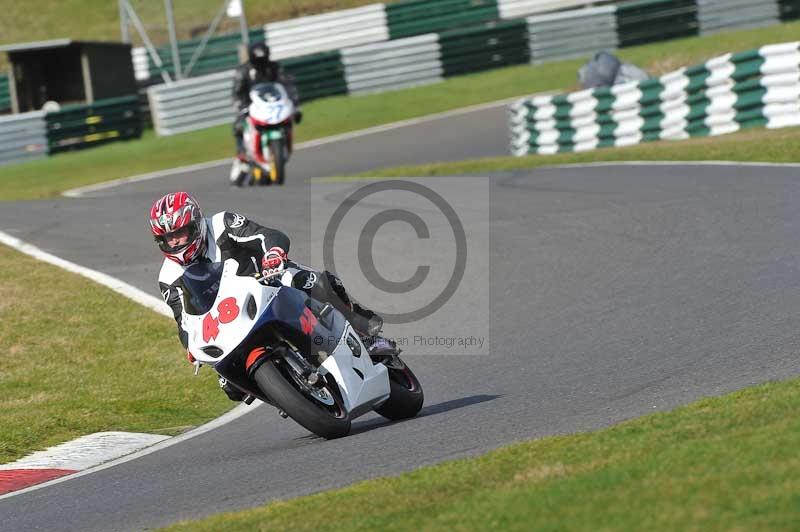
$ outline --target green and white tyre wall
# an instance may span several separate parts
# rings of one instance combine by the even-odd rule
[[[271,50],[273,58],[278,60],[369,43],[389,40],[389,28],[384,4],[372,4],[367,6],[266,24],[264,28],[265,39]]]
[[[575,92],[567,95],[545,96],[521,99],[510,106],[511,151],[516,155],[541,154],[590,150],[602,147],[627,146],[655,140],[679,140],[691,137],[723,135],[751,127],[777,128],[800,125],[800,42],[768,45],[754,50],[714,58],[701,65],[672,72],[655,79]]]

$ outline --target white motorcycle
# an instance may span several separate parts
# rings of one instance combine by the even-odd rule
[[[238,187],[244,184],[257,185],[283,184],[285,180],[285,167],[292,153],[293,135],[293,124],[296,108],[282,83],[258,83],[249,92],[251,102],[244,118],[244,127],[243,140],[247,161],[243,162],[236,159],[231,170],[231,182]]]
[[[184,305],[182,326],[188,333],[189,349],[199,364],[210,365],[231,384],[248,394],[278,408],[284,417],[290,417],[311,432],[328,439],[342,437],[349,433],[352,419],[373,410],[390,420],[414,417],[422,407],[424,396],[419,381],[409,367],[399,358],[397,350],[387,342],[383,348],[370,352],[344,316],[330,305],[315,300],[302,291],[290,286],[292,273],[285,270],[280,278],[268,279],[237,274],[239,265],[233,258],[221,263],[195,264],[186,269],[182,278]]]

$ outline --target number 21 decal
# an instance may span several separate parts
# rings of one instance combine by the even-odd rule
[[[218,317],[213,317],[211,311],[204,317],[203,324],[203,337],[204,343],[216,338],[219,333],[219,324],[227,324],[234,320],[239,314],[240,310],[234,297],[230,297],[221,301],[217,307]]]

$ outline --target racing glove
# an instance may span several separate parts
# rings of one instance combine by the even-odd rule
[[[287,259],[288,261],[286,252],[281,247],[271,247],[262,259],[262,273],[263,277],[268,279],[278,277],[284,270]]]

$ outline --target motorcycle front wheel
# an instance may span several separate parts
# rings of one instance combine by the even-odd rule
[[[407,419],[416,416],[421,409],[424,401],[424,395],[421,384],[415,375],[407,365],[403,364],[403,369],[389,367],[388,372],[390,388],[390,397],[379,407],[374,410],[382,416],[391,420]]]
[[[294,370],[289,364],[277,357],[264,362],[256,371],[254,378],[261,389],[275,404],[299,424],[308,430],[326,439],[334,439],[347,435],[351,427],[351,421],[334,384],[326,382],[320,387],[308,385]]]
[[[285,178],[286,155],[285,142],[283,139],[273,139],[269,141],[270,163],[270,173],[269,178],[272,183],[276,183],[280,185],[284,184]]]

